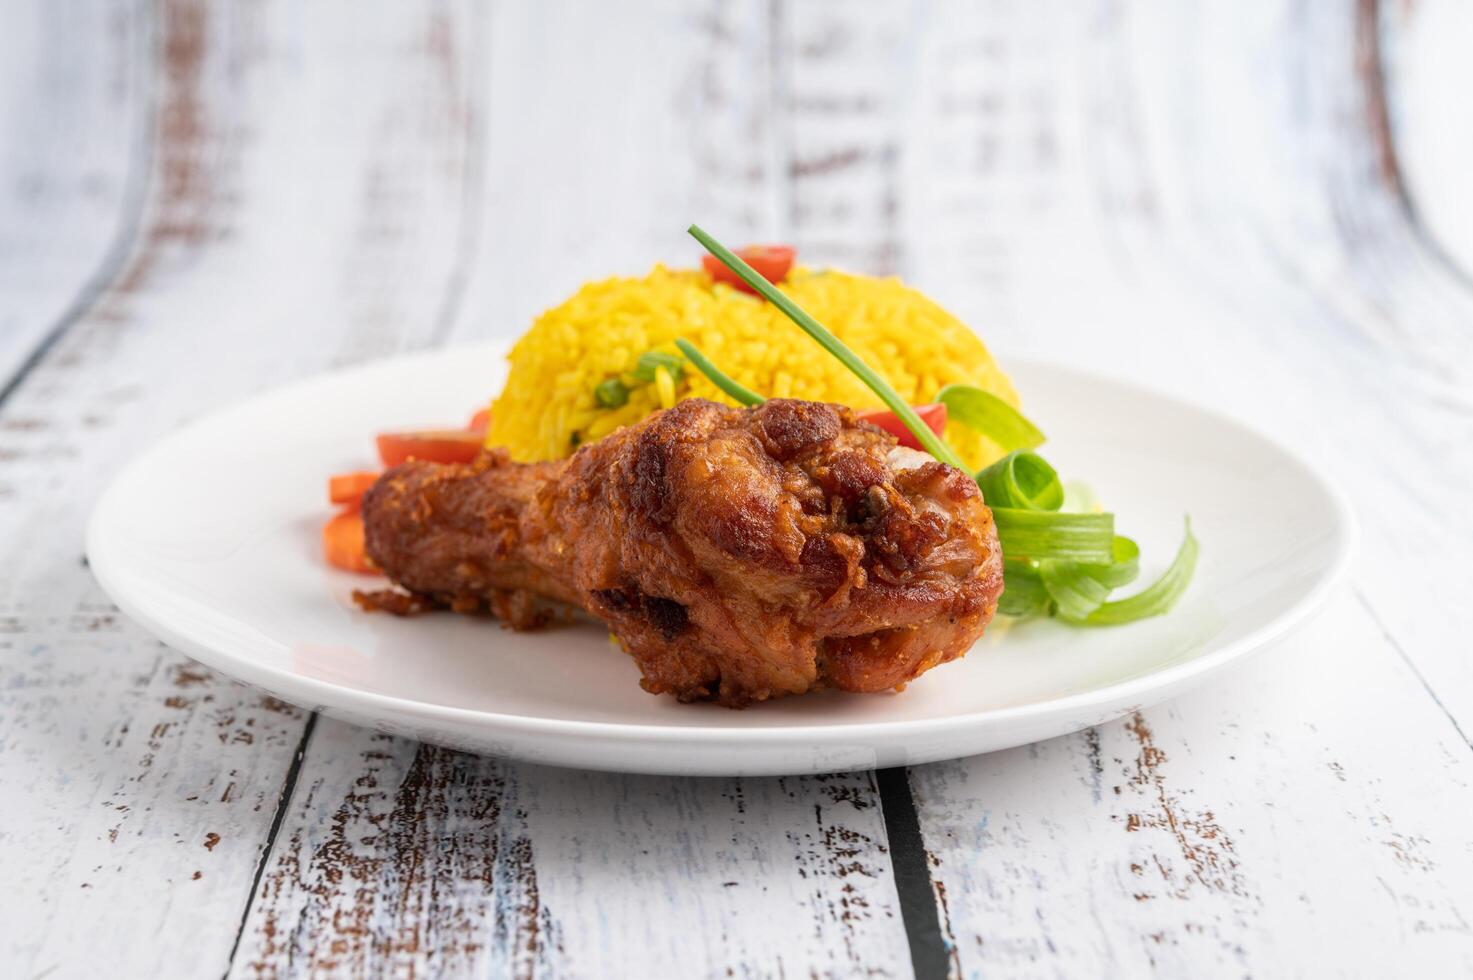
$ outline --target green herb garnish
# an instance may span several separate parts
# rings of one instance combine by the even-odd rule
[[[696,368],[721,390],[741,404],[751,406],[762,403],[765,399],[760,395],[740,384],[722,371],[691,343],[683,338],[675,339],[675,345]]]
[[[1005,401],[991,393],[971,385],[951,384],[942,388],[935,400],[947,406],[949,417],[982,433],[1006,451],[1035,448],[1045,442],[1045,436],[1033,423]]]
[[[1053,607],[1053,602],[1034,566],[1029,563],[1004,560],[1004,590],[999,600],[998,610],[1001,614],[1014,617],[1024,617],[1049,614]]]
[[[1094,563],[1108,563],[1112,561],[1112,543],[1115,537],[1113,515],[1108,513],[1072,514],[990,505],[1005,555],[1011,558],[1035,561],[1062,559]]]
[[[1016,450],[977,473],[976,480],[990,506],[1022,508],[1031,510],[1052,511],[1061,509],[1065,496],[1065,490],[1055,470],[1042,456],[1027,450]]]
[[[1188,518],[1184,522],[1184,538],[1172,563],[1156,581],[1135,595],[1114,602],[1103,602],[1082,618],[1074,618],[1061,606],[1058,612],[1069,622],[1092,626],[1119,625],[1166,613],[1174,606],[1188,586],[1194,574],[1199,548]]]
[[[618,408],[628,403],[630,391],[628,387],[620,378],[612,378],[604,381],[595,386],[594,395],[596,403],[602,408]]]
[[[1116,536],[1113,541],[1111,559],[1108,563],[1095,563],[1067,560],[1047,560],[1037,563],[1037,572],[1045,589],[1054,602],[1056,611],[1063,618],[1076,619],[1086,616],[1100,606],[1112,590],[1130,584],[1138,574],[1139,549],[1135,542],[1123,536]]]

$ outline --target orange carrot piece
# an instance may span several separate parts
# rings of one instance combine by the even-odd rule
[[[364,522],[361,513],[356,510],[350,510],[340,513],[327,522],[323,529],[323,541],[324,555],[328,563],[338,568],[359,573],[378,574],[378,570],[366,555]]]
[[[356,506],[365,492],[376,482],[380,474],[375,471],[357,471],[330,476],[328,483],[328,495],[331,503]]]

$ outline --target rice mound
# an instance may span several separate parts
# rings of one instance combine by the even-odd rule
[[[712,280],[704,271],[656,267],[646,277],[616,277],[586,284],[566,301],[542,314],[511,350],[508,382],[493,404],[487,444],[507,447],[514,459],[527,462],[557,458],[682,398],[699,397],[736,404],[688,363],[671,392],[666,385],[632,383],[627,404],[603,408],[595,400],[595,386],[610,378],[627,378],[641,355],[654,350],[678,356],[673,340],[684,336],[733,378],[762,395],[836,402],[860,408],[882,407],[877,396],[770,303]],[[975,384],[1017,407],[1017,393],[975,333],[933,302],[896,279],[799,268],[781,286],[792,299],[838,336],[912,404],[927,404],[948,383]],[[1000,446],[953,420],[944,437],[967,463],[978,469],[1004,454]]]

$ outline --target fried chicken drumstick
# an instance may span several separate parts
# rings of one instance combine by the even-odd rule
[[[1002,588],[1001,556],[990,512],[969,475],[907,448],[841,406],[776,398],[744,410],[692,398],[579,450],[570,460],[518,465],[496,450],[469,464],[406,463],[386,473],[363,499],[368,555],[416,604],[495,613],[517,627],[540,625],[548,598],[581,607],[604,621],[639,665],[645,690],[739,707],[770,698],[830,687],[856,693],[897,689],[933,666],[963,656],[993,617]],[[392,607],[392,601],[364,597],[368,606]]]

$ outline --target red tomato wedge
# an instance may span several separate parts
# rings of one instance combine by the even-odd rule
[[[361,514],[356,510],[349,510],[337,515],[327,522],[323,529],[323,540],[324,556],[329,564],[344,570],[368,574],[378,574],[377,570],[366,555],[364,522]]]
[[[484,435],[489,426],[490,418],[491,414],[489,408],[482,408],[473,415],[467,427],[468,431],[477,431]]]
[[[360,471],[334,475],[329,478],[328,487],[329,502],[356,508],[359,504],[362,496],[377,480],[379,475],[378,471]]]
[[[859,419],[875,425],[896,436],[901,445],[915,449],[923,449],[918,439],[892,411],[881,409],[858,412]],[[948,418],[947,408],[944,404],[935,403],[913,407],[915,411],[925,425],[938,436],[943,434]]]
[[[785,279],[794,262],[796,251],[791,245],[754,245],[737,250],[736,254],[770,282],[776,284]],[[725,283],[755,296],[756,292],[716,257],[708,254],[702,257],[703,267],[715,282]]]
[[[382,433],[376,437],[377,447],[384,466],[389,469],[411,459],[443,463],[465,463],[474,460],[481,450],[484,438],[484,432],[466,430],[431,430],[418,432]]]

